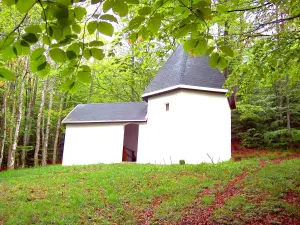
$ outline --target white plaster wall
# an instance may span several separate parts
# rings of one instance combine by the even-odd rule
[[[139,144],[137,162],[142,163],[168,164],[173,163],[178,164],[179,160],[185,160],[186,163],[195,164],[203,162],[212,162],[208,156],[212,157],[214,162],[222,161],[230,159],[231,155],[231,113],[227,99],[224,94],[199,91],[181,90],[149,98],[148,103],[148,117],[147,126],[140,126]],[[165,104],[169,102],[169,112],[165,111]]]
[[[173,92],[164,94],[157,96],[152,97],[148,99],[148,112],[147,116],[148,118],[146,126],[140,126],[139,144],[138,151],[137,162],[141,163],[170,164],[173,159],[172,158],[174,154],[174,149],[177,149],[179,133],[177,127],[178,119],[180,119],[180,99],[181,91],[175,91]],[[169,111],[166,111],[166,103],[169,103]]]
[[[124,133],[124,124],[105,123],[101,124],[66,124],[66,131],[64,148],[63,161],[63,165],[78,165],[85,164],[108,163],[117,163],[122,162],[123,141]]]

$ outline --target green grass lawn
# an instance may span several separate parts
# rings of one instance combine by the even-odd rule
[[[180,223],[181,217],[189,217],[190,209],[195,208],[201,211],[210,209],[213,213],[208,217],[212,223],[235,224],[241,224],[271,214],[278,218],[289,216],[299,221],[299,205],[285,199],[286,193],[293,193],[298,199],[300,194],[300,159],[287,160],[279,164],[269,163],[262,169],[260,159],[253,158],[236,162],[230,161],[218,164],[182,165],[159,166],[155,165],[123,164],[64,167],[60,166],[53,166],[2,172],[0,174],[0,224],[48,224],[148,224],[173,224]],[[214,208],[214,203],[220,194],[226,195],[229,183],[242,174],[246,175],[233,186],[239,192],[233,196],[225,197],[223,205]]]

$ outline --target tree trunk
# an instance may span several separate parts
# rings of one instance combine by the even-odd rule
[[[279,82],[279,112],[280,124],[284,123],[283,122],[283,109],[282,111],[283,105],[283,97],[282,88],[282,84],[280,80]]]
[[[57,154],[58,142],[60,130],[61,122],[61,113],[63,108],[64,96],[63,96],[60,101],[59,111],[57,121],[57,123],[55,137],[53,149],[53,155],[52,164],[56,164],[57,158]]]
[[[92,102],[93,88],[94,84],[95,70],[93,70],[92,75],[92,80],[91,81],[89,94],[88,103],[91,103]]]
[[[13,82],[15,83],[11,83],[10,88],[10,93],[12,93],[12,96],[10,96],[11,103],[10,112],[10,116],[8,130],[8,139],[9,143],[8,152],[7,164],[10,164],[12,148],[13,137],[13,133],[15,122],[16,103],[16,101],[17,83],[18,82]]]
[[[40,148],[41,124],[42,116],[44,108],[45,101],[47,88],[48,84],[48,80],[45,80],[44,83],[42,92],[41,97],[41,101],[39,109],[37,118],[36,133],[36,142],[34,156],[34,164],[36,168],[39,164],[39,158],[38,156]]]
[[[32,125],[32,121],[33,121],[31,117],[32,115],[36,99],[38,83],[38,77],[36,77],[34,78],[32,84],[30,81],[29,84],[30,87],[28,109],[26,114],[25,125],[24,131],[25,131],[23,138],[23,146],[28,146],[30,139],[30,134]],[[25,168],[26,164],[26,158],[27,152],[28,151],[24,150],[22,152],[21,164],[22,168]],[[34,89],[32,94],[31,86],[34,86]]]
[[[291,126],[291,121],[290,106],[289,89],[289,77],[290,76],[286,75],[286,111],[287,121],[288,137],[289,144],[288,147],[290,148],[292,144]]]
[[[8,90],[9,92],[8,87],[5,86],[5,90],[3,96],[2,113],[2,122],[3,120],[2,129],[2,133],[3,135],[1,139],[0,156],[0,170],[2,165],[3,160],[5,144],[6,137],[7,121],[6,114],[7,116],[7,102]]]
[[[51,120],[51,114],[53,98],[54,85],[54,81],[50,86],[50,94],[49,98],[48,113],[46,128],[45,132],[45,136],[43,144],[42,153],[42,165],[45,166],[47,165],[48,147],[49,132],[50,128]]]
[[[18,144],[18,140],[20,128],[22,117],[23,98],[24,87],[25,79],[27,73],[28,65],[28,60],[26,57],[25,59],[22,76],[21,79],[20,88],[19,103],[17,111],[17,118],[16,122],[14,135],[11,153],[8,157],[9,157],[7,168],[10,170],[14,169],[15,165],[15,157]]]

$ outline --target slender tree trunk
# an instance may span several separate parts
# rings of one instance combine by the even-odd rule
[[[42,151],[42,165],[45,166],[47,165],[48,149],[48,144],[49,134],[51,122],[51,114],[53,99],[54,85],[54,81],[50,86],[50,92],[49,101],[48,110],[47,123],[46,125],[45,136]]]
[[[11,164],[12,149],[13,137],[13,132],[15,125],[15,121],[16,103],[16,98],[17,86],[17,82],[13,83],[12,83],[10,87],[10,93],[12,93],[12,96],[10,96],[11,104],[12,104],[10,108],[10,117],[8,129],[8,137],[9,143],[8,152],[7,165]]]
[[[282,110],[283,106],[283,98],[282,87],[282,83],[283,82],[279,81],[279,115],[281,125],[283,122],[283,108]]]
[[[41,129],[41,124],[42,116],[44,108],[45,101],[47,88],[48,84],[48,80],[45,80],[43,86],[42,94],[41,95],[41,101],[37,118],[36,133],[36,142],[34,156],[34,164],[36,168],[39,164],[39,158],[38,156],[40,148]]]
[[[7,166],[8,169],[10,170],[14,169],[15,165],[15,157],[18,144],[18,141],[20,128],[22,117],[23,98],[24,87],[25,79],[27,73],[28,65],[28,60],[26,57],[25,59],[22,76],[21,79],[20,88],[19,103],[17,111],[17,118],[16,123],[14,136],[13,141],[11,154],[7,157],[9,157],[9,162]]]
[[[5,90],[3,96],[2,113],[2,122],[3,120],[2,129],[2,135],[3,133],[1,140],[0,145],[1,143],[0,152],[0,170],[2,165],[4,154],[5,142],[6,138],[7,120],[6,116],[7,114],[7,101],[8,91],[8,87],[5,86]]]
[[[59,110],[57,121],[55,137],[54,142],[53,151],[53,155],[52,164],[56,164],[57,158],[57,152],[59,136],[60,132],[61,120],[61,115],[63,107],[64,97],[65,96],[63,96],[60,101]]]
[[[33,111],[36,99],[37,90],[38,84],[38,77],[36,77],[34,78],[32,83],[30,82],[29,81],[29,86],[34,86],[33,94],[31,88],[30,89],[30,94],[27,113],[26,114],[25,126],[23,140],[23,146],[28,146],[30,139],[30,134],[33,120],[31,118]],[[26,158],[27,152],[28,151],[24,150],[22,152],[21,164],[22,162],[22,168],[25,168],[26,164]]]
[[[93,88],[94,84],[95,70],[93,70],[92,75],[92,80],[91,81],[89,94],[88,103],[91,103],[92,102]]]
[[[287,121],[288,137],[289,145],[288,147],[290,148],[292,144],[291,126],[291,120],[290,105],[289,88],[289,77],[290,76],[286,75],[286,111]]]

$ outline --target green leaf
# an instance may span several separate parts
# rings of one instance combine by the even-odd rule
[[[219,14],[220,12],[221,14],[227,12],[226,7],[224,5],[220,4],[216,6],[216,8]]]
[[[100,2],[102,2],[102,0],[91,0],[91,4],[96,4]]]
[[[49,52],[51,59],[56,62],[61,63],[65,62],[66,60],[66,53],[62,50],[58,48],[53,48],[55,49],[51,49]]]
[[[149,31],[150,31],[154,34],[156,34],[158,31],[161,25],[161,19],[162,19],[160,15],[156,15],[150,18],[152,19],[149,20],[148,27]]]
[[[45,34],[42,38],[42,40],[43,44],[50,45],[51,43],[51,38],[46,35]]]
[[[104,46],[104,43],[101,41],[93,41],[89,43],[90,48],[91,47]]]
[[[227,61],[224,57],[220,56],[218,63],[218,65],[216,66],[220,67],[218,68],[222,70],[226,68],[227,66]]]
[[[143,16],[138,16],[134,18],[129,22],[129,27],[132,29],[138,28],[143,22],[145,19],[145,17]]]
[[[185,41],[185,43],[183,45],[184,50],[187,52],[188,52],[192,49],[196,47],[197,41],[197,40],[192,39],[194,40],[189,40]]]
[[[216,68],[218,64],[219,56],[219,54],[217,53],[213,53],[209,60],[209,63],[212,68]]]
[[[138,10],[138,14],[143,16],[148,15],[151,13],[151,7],[146,7],[142,8]]]
[[[231,47],[227,46],[221,46],[220,49],[222,52],[231,57],[235,56],[234,55],[234,53]]]
[[[45,49],[43,48],[38,48],[36,49],[31,53],[30,60],[33,61],[38,59],[42,56],[45,51]]]
[[[37,1],[35,0],[18,0],[16,4],[16,7],[20,13],[24,13],[28,12],[31,8]]]
[[[102,60],[104,57],[105,56],[102,49],[92,48],[91,50],[91,54],[94,58],[98,60]]]
[[[63,78],[69,76],[73,73],[74,69],[74,67],[69,68],[69,67],[65,69],[61,72],[61,77]]]
[[[0,40],[0,49],[4,48],[11,45],[15,40],[15,37],[11,36],[7,36],[9,37],[4,37],[4,38]]]
[[[198,42],[193,52],[195,55],[200,56],[206,52],[207,48],[207,42],[204,38],[200,38],[198,41]]]
[[[87,27],[89,34],[93,34],[97,28],[98,24],[98,22],[96,21],[92,21],[88,23]]]
[[[29,45],[26,41],[22,40],[21,41],[17,41],[14,45],[15,48],[14,49],[15,54],[18,56],[25,55],[29,54],[30,50],[30,46]]]
[[[38,66],[37,71],[38,69],[37,74],[41,77],[46,77],[50,72],[50,67],[49,62],[48,64],[45,60],[45,62]]]
[[[145,41],[148,40],[150,35],[147,29],[143,28],[142,28],[140,32],[139,31],[139,35],[143,38],[141,39]]]
[[[83,18],[87,13],[86,9],[82,7],[75,7],[74,10],[75,16],[77,20],[81,21]]]
[[[190,24],[186,24],[182,26],[175,31],[175,37],[178,38],[185,36],[190,30]]]
[[[118,21],[116,17],[112,15],[108,14],[105,14],[100,17],[101,20],[105,20],[113,22],[116,22],[117,24]]]
[[[121,17],[123,17],[127,15],[128,13],[128,7],[126,3],[123,2],[125,1],[119,0],[118,1],[114,3],[112,7],[113,11]]]
[[[10,81],[15,81],[16,79],[16,78],[13,73],[9,70],[5,68],[0,68],[0,77]]]
[[[72,60],[76,58],[77,56],[75,52],[73,51],[68,50],[66,51],[66,55],[68,59],[68,60]]]
[[[7,5],[7,6],[11,6],[15,4],[16,4],[16,0],[3,0],[3,3]]]
[[[133,33],[131,34],[130,34],[128,38],[129,38],[130,42],[132,43],[136,42],[137,38],[138,38],[138,34],[137,33]]]
[[[207,49],[206,54],[208,56],[214,51],[215,47],[211,47]]]
[[[105,13],[113,7],[114,1],[110,0],[106,0],[103,4],[103,12]]]
[[[37,38],[36,34],[32,33],[27,33],[23,35],[22,38],[27,42],[32,44],[38,42],[38,36]]]
[[[14,46],[9,46],[7,47],[2,50],[0,51],[2,51],[2,55],[3,59],[7,60],[14,59],[17,57],[16,50]]]
[[[32,33],[37,34],[42,33],[42,29],[41,28],[39,25],[32,25],[25,28],[26,33]]]
[[[72,31],[70,26],[65,26],[62,31],[63,33],[63,37],[65,37],[69,35],[72,35]]]
[[[43,67],[46,67],[46,57],[43,55],[39,55],[41,56],[37,58],[30,61],[30,65],[31,71],[32,73],[36,73],[41,70],[42,70]]]
[[[72,29],[75,33],[79,34],[81,32],[81,28],[80,25],[76,24],[74,24],[72,25]]]
[[[127,0],[125,1],[129,4],[139,4],[139,0]]]
[[[62,91],[66,92],[69,91],[75,87],[75,81],[71,79],[67,79],[63,84],[62,87]]]
[[[90,49],[86,49],[83,51],[83,55],[86,60],[89,60],[91,56],[91,52]]]
[[[98,27],[97,28],[99,32],[103,34],[108,36],[112,36],[114,32],[114,27],[112,26],[113,25],[107,22],[102,21],[98,23]]]
[[[73,51],[77,56],[80,54],[80,45],[78,43],[74,43],[70,45],[67,50],[69,51]]]
[[[80,69],[83,71],[87,72],[91,72],[91,68],[90,67],[86,65],[82,65],[81,67],[80,65]]]
[[[83,71],[79,71],[77,74],[78,80],[83,83],[90,83],[92,79],[91,74],[91,73]]]

